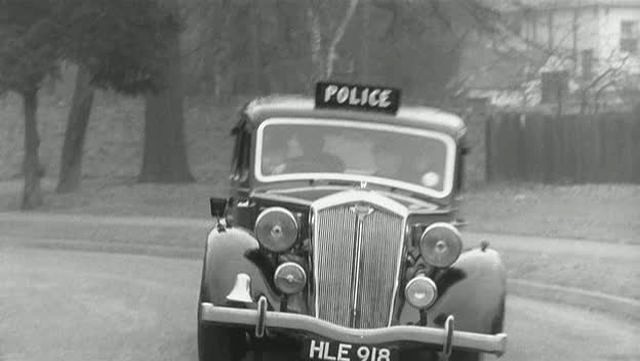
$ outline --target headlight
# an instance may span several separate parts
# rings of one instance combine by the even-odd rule
[[[430,307],[436,299],[437,295],[437,288],[435,283],[429,278],[423,275],[419,275],[410,280],[405,287],[405,299],[414,307],[420,309]]]
[[[295,218],[291,212],[284,208],[278,207],[274,207],[264,210],[258,217],[255,226],[255,233],[258,240],[264,247],[273,252],[282,252],[287,250],[293,246],[298,237],[298,226]]]
[[[462,250],[462,242],[461,237],[457,229],[448,223],[439,222],[433,224],[426,228],[421,237],[419,245],[422,256],[429,265],[442,268],[447,267],[454,263],[459,256]]]
[[[301,292],[306,284],[307,277],[305,271],[302,266],[294,262],[285,262],[277,268],[274,274],[274,283],[279,290],[286,294],[293,294]]]

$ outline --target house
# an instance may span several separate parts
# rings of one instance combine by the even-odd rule
[[[485,0],[484,4],[500,14],[501,22],[497,32],[477,35],[484,41],[475,41],[467,50],[466,64],[463,57],[462,71],[470,78],[483,81],[469,83],[470,95],[500,91],[503,99],[505,93],[522,94],[511,97],[514,103],[530,105],[553,102],[560,96],[583,103],[593,101],[624,102],[624,93],[631,98],[638,95],[640,80],[640,0]],[[481,74],[474,76],[468,73],[469,69],[482,70]],[[483,59],[488,61],[485,66],[472,63]],[[495,55],[477,56],[488,51]],[[493,97],[494,104],[501,97]],[[521,96],[528,91],[530,96]],[[485,81],[493,78],[493,83]],[[485,46],[490,42],[494,46]],[[509,77],[507,82],[502,78]]]

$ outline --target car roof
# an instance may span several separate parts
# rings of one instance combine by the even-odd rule
[[[340,119],[383,123],[439,131],[449,134],[456,139],[463,137],[466,132],[466,126],[462,118],[454,114],[435,108],[421,106],[401,105],[396,115],[369,111],[361,111],[345,109],[334,109],[316,108],[314,99],[310,97],[290,95],[273,95],[255,99],[244,106],[243,111],[247,116],[246,122],[256,127],[266,119],[274,117],[304,117]]]

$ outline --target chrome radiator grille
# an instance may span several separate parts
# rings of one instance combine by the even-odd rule
[[[344,326],[356,328],[375,328],[388,326],[396,292],[400,258],[403,251],[404,216],[395,213],[377,206],[365,206],[373,211],[369,214],[358,216],[354,209],[355,203],[350,203],[316,210],[314,222],[314,265],[316,290],[316,317]]]

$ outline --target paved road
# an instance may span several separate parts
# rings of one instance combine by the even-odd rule
[[[29,360],[53,360],[76,361],[101,360],[196,360],[195,321],[196,300],[201,262],[193,260],[92,252],[50,250],[5,246],[0,249],[0,361]],[[510,334],[509,351],[502,359],[521,361],[530,360],[640,360],[640,325],[627,323],[580,309],[514,297],[509,297],[506,330]]]

